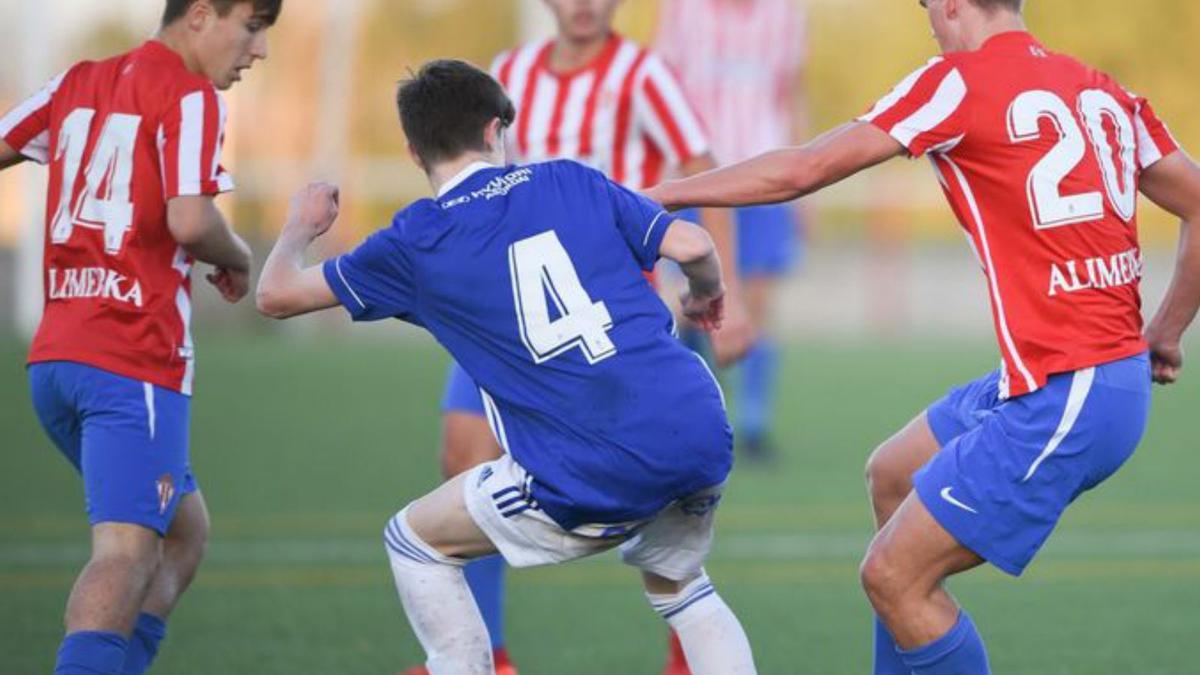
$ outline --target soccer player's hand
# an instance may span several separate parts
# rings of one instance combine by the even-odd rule
[[[753,345],[756,338],[756,329],[745,306],[735,293],[724,299],[725,318],[710,336],[714,357],[719,367],[728,367],[741,360]]]
[[[1177,381],[1183,366],[1183,351],[1178,339],[1172,340],[1164,339],[1155,335],[1152,327],[1146,334],[1150,347],[1151,364],[1153,381],[1159,384],[1171,384]]]
[[[685,292],[681,298],[681,309],[687,319],[710,333],[719,330],[724,320],[725,310],[725,299],[723,291],[713,295],[707,296],[697,295],[690,292]]]
[[[214,271],[206,276],[207,281],[215,287],[223,298],[230,303],[236,303],[246,296],[249,290],[250,276],[248,270],[233,270],[228,268],[216,267]]]
[[[286,228],[303,233],[310,241],[319,237],[328,231],[337,217],[339,210],[339,188],[335,185],[323,182],[314,182],[301,189],[293,196]]]

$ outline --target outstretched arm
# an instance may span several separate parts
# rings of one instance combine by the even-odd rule
[[[1183,363],[1183,355],[1180,343],[1184,332],[1192,322],[1200,305],[1200,233],[1196,232],[1200,224],[1200,168],[1182,151],[1177,151],[1145,170],[1141,176],[1140,189],[1143,194],[1158,205],[1181,219],[1180,237],[1175,271],[1161,306],[1146,329],[1146,338],[1150,345],[1154,380],[1162,385],[1172,383],[1178,379]]]
[[[24,161],[25,157],[10,147],[4,140],[0,139],[0,170],[6,169]]]
[[[646,195],[673,210],[690,207],[729,207],[784,202],[809,194],[886,160],[904,154],[904,148],[888,134],[871,124],[860,122],[852,122],[832,130],[802,146],[771,151],[745,161],[688,178],[664,183],[647,191]]]
[[[275,319],[283,319],[339,305],[338,300],[325,278],[320,265],[305,268],[304,255],[311,243],[331,227],[338,214],[338,187],[324,183],[314,183],[302,189],[293,197],[288,218],[276,243],[266,261],[256,290],[256,304],[260,313]]]

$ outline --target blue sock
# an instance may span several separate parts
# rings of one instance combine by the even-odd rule
[[[66,635],[59,646],[54,675],[120,675],[128,643],[124,637],[117,633],[93,631],[80,631]]]
[[[893,637],[881,620],[876,616],[875,621],[875,634],[874,645],[875,649],[873,675],[911,675],[912,671],[904,662],[898,650]]]
[[[120,675],[142,675],[146,673],[159,651],[159,645],[165,637],[167,627],[164,620],[156,616],[144,612],[139,615],[132,635],[130,639],[123,669]]]
[[[493,649],[501,648],[505,645],[503,600],[504,596],[504,580],[505,562],[502,556],[494,555],[469,562],[464,569],[465,576],[487,628]]]
[[[910,669],[913,675],[991,675],[985,647],[971,619],[965,611],[961,611],[957,622],[946,635],[927,645],[910,651],[900,651],[901,656]]]
[[[763,336],[755,343],[740,364],[741,378],[738,396],[737,414],[739,435],[744,438],[762,440],[770,429],[772,402],[777,371],[777,350],[772,342]]]

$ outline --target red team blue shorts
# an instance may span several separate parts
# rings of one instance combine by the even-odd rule
[[[737,238],[739,273],[740,278],[772,278],[786,275],[802,255],[802,239],[799,234],[805,224],[798,222],[794,206],[786,203],[738,208],[734,210]],[[682,219],[697,223],[700,214],[695,210],[686,210],[676,214]]]
[[[481,394],[474,380],[457,363],[452,361],[448,369],[446,383],[441,406],[442,413],[461,412],[485,417],[485,412]]]
[[[56,446],[83,476],[87,512],[92,525],[107,522],[140,524],[165,536],[182,496],[198,489],[190,468],[188,447],[190,398],[175,391],[74,362],[32,363],[28,371],[33,403],[39,421]]]
[[[999,399],[999,371],[952,390],[927,410],[927,420],[942,449],[913,476],[915,490],[932,515],[958,542],[1009,574],[1020,576],[1054,529],[1067,506],[1083,493],[1109,478],[1133,453],[1146,428],[1151,396],[1151,376],[1148,356],[1143,354],[1094,367],[1051,376],[1046,386],[1031,393],[1006,400]]]

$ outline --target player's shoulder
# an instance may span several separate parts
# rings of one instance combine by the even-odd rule
[[[187,96],[199,93],[206,99],[219,99],[220,95],[211,81],[187,68],[181,56],[162,43],[155,40],[149,40],[133,50],[119,57],[120,77],[133,78],[132,83],[138,90],[150,94],[165,105],[172,105]]]
[[[607,184],[610,179],[598,170],[574,159],[568,158],[562,158],[527,165],[523,167],[531,172],[530,177],[536,181],[543,177],[551,178],[558,181],[590,186]]]

